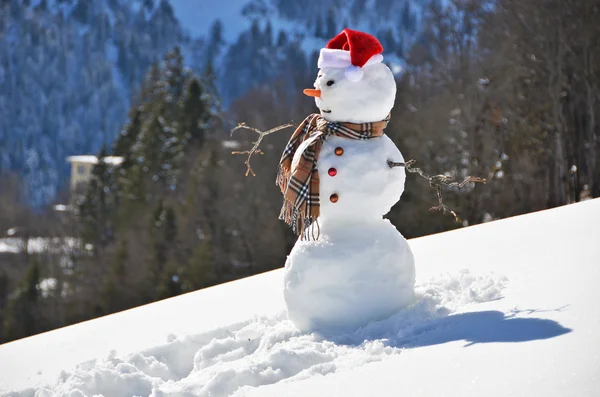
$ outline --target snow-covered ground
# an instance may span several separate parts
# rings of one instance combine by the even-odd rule
[[[418,299],[413,306],[381,322],[373,323],[350,334],[328,337],[299,333],[285,317],[280,270],[185,295],[0,346],[0,388],[8,396],[228,396],[438,396],[599,396],[600,388],[600,198],[547,211],[502,220],[409,241],[416,262]]]
[[[70,249],[74,247],[79,243],[77,239],[73,238],[66,238],[62,239],[58,238],[53,238],[35,237],[27,239],[27,245],[24,239],[14,237],[0,238],[0,253],[20,253],[26,251],[30,253],[55,252],[59,252],[65,249]]]

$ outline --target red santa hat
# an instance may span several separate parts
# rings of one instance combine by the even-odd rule
[[[346,68],[345,77],[351,81],[358,81],[362,79],[364,73],[362,68],[374,64],[382,62],[383,58],[381,54],[383,50],[381,43],[373,36],[369,34],[345,28],[341,33],[328,42],[325,48],[321,49],[318,64],[318,68]]]

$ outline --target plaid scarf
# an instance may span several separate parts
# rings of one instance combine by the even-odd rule
[[[365,140],[383,136],[383,131],[389,120],[389,116],[384,120],[378,122],[357,124],[353,123],[338,123],[330,122],[318,114],[310,114],[296,129],[285,148],[280,161],[276,182],[284,196],[284,203],[279,217],[292,227],[295,233],[299,235],[319,217],[319,177],[317,169],[317,162],[322,145],[326,138],[331,135],[358,140]],[[296,166],[292,170],[292,160],[301,143],[311,140],[304,149]]]

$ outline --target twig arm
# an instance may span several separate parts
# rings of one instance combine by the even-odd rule
[[[461,182],[450,182],[452,177],[441,174],[431,176],[424,172],[420,168],[412,166],[417,162],[414,160],[409,160],[405,163],[399,162],[395,162],[388,160],[387,164],[390,168],[404,166],[407,172],[415,173],[427,180],[431,187],[435,188],[438,201],[438,206],[431,207],[429,211],[440,211],[444,213],[449,213],[453,215],[456,222],[460,222],[460,219],[455,212],[446,206],[443,201],[442,186],[463,188],[468,183],[486,183],[486,179],[477,177],[469,176]]]
[[[266,131],[261,131],[256,128],[248,126],[244,123],[240,123],[230,131],[230,136],[232,136],[234,132],[240,129],[245,129],[256,132],[259,135],[257,140],[253,142],[253,146],[250,150],[240,151],[233,151],[232,154],[249,154],[244,164],[248,167],[245,174],[247,176],[251,174],[252,176],[256,176],[250,164],[251,157],[256,154],[265,154],[259,147],[260,144],[265,136],[286,128],[294,126],[293,121],[270,129]]]

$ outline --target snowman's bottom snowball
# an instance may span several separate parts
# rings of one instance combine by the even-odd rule
[[[341,225],[336,228],[324,228],[318,241],[298,241],[288,257],[284,272],[284,294],[289,319],[302,331],[344,332],[389,316],[412,303],[414,296],[415,272],[413,255],[406,240],[389,221],[381,219],[355,227]]]

